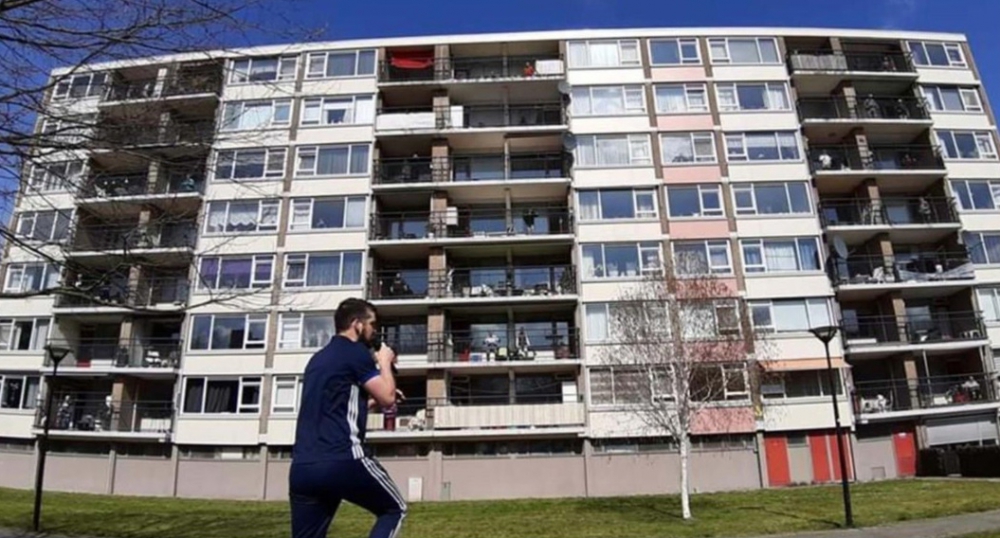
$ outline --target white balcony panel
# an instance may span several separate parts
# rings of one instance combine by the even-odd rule
[[[574,188],[581,189],[604,188],[630,186],[634,187],[647,186],[659,186],[663,181],[657,178],[655,168],[651,165],[645,166],[614,168],[582,168],[574,165],[573,178]]]
[[[311,196],[365,195],[369,192],[370,177],[366,176],[351,176],[353,177],[322,178],[300,177],[293,180],[291,184],[290,195],[294,197]]]
[[[823,344],[809,332],[793,333],[768,334],[759,339],[760,347],[757,354],[757,360],[784,360],[821,359],[825,361],[825,350]],[[830,351],[831,357],[843,357],[843,351],[840,338],[835,338],[830,343]]]
[[[794,431],[824,429],[832,429],[835,425],[831,396],[810,398],[801,398],[782,400],[764,400],[764,431]],[[852,422],[852,412],[851,405],[841,396],[838,401],[838,408],[842,426],[849,426]]]
[[[279,310],[310,311],[329,311],[331,317],[338,304],[347,298],[364,296],[364,289],[360,286],[322,290],[306,290],[290,292],[285,289],[279,301]]]
[[[722,113],[720,117],[722,130],[726,132],[788,130],[798,131],[800,125],[797,115],[793,112],[775,112],[737,113]]]
[[[746,295],[748,299],[758,298],[762,299],[795,298],[823,296],[833,296],[833,291],[827,276],[821,272],[798,273],[779,275],[775,275],[755,273],[746,275]]]
[[[272,370],[275,375],[297,375],[303,373],[309,361],[318,349],[298,349],[292,350],[278,348],[275,352]]]
[[[175,424],[174,442],[178,444],[201,445],[257,445],[259,438],[259,417],[255,414],[249,414],[241,416],[221,414],[215,415],[191,415],[179,414]]]
[[[784,63],[777,65],[752,65],[730,66],[722,64],[717,64],[713,65],[713,76],[716,82],[727,81],[777,81],[788,80],[789,76]]]
[[[800,161],[773,163],[761,163],[729,162],[729,179],[734,182],[741,181],[767,181],[800,180],[808,179],[810,175],[806,161]]]
[[[1000,162],[993,160],[969,161],[945,160],[945,163],[950,179],[971,179],[994,178],[1000,178]]]
[[[295,83],[292,79],[285,81],[274,81],[258,83],[228,85],[223,89],[222,98],[227,101],[259,100],[268,99],[280,99],[287,98],[295,93]]]
[[[653,433],[650,429],[636,413],[611,409],[602,409],[597,406],[592,406],[588,415],[588,437],[601,438],[626,437],[643,437]]]
[[[578,227],[577,240],[581,243],[606,242],[619,242],[624,240],[633,241],[661,241],[663,235],[661,223],[657,220],[630,220],[619,223],[601,222],[597,223],[581,223]]]
[[[940,85],[979,85],[972,71],[966,68],[918,68],[917,71],[919,78],[921,84]]]
[[[632,68],[569,68],[567,76],[568,82],[573,86],[644,83],[645,79],[644,69],[634,67]]]
[[[215,148],[220,149],[241,148],[263,146],[287,146],[289,143],[289,126],[282,126],[278,127],[262,129],[234,131],[218,132],[216,136]]]
[[[37,193],[32,191],[26,195],[22,194],[18,207],[18,212],[31,211],[50,211],[54,209],[58,209],[69,210],[74,208],[76,203],[76,195],[68,192],[55,192]]]
[[[228,180],[217,180],[208,184],[205,197],[207,201],[218,200],[243,200],[267,198],[275,198],[281,195],[283,188],[282,180],[254,181],[235,182]]]
[[[934,128],[938,130],[947,129],[964,130],[968,129],[983,130],[991,130],[994,128],[990,123],[988,116],[983,112],[958,113],[952,112],[942,112],[936,111],[930,113],[934,122]]]
[[[737,234],[742,238],[775,237],[806,236],[818,236],[821,232],[818,218],[814,215],[806,217],[742,216],[736,216]]]
[[[583,275],[580,275],[583,279],[581,296],[586,298],[586,302],[602,302],[622,300],[631,290],[635,290],[644,284],[640,281],[635,279],[606,280],[588,279]]]
[[[6,299],[0,300],[0,316],[5,317],[9,316],[26,317],[46,317],[50,316],[54,301],[53,296],[37,296],[17,299]]]
[[[0,351],[0,372],[30,372],[37,371],[44,367],[45,355],[45,350],[28,350],[24,351]]]
[[[7,410],[2,410],[0,413],[0,438],[29,438],[33,437],[32,427],[34,420],[35,414],[34,410],[15,411]]]
[[[284,252],[307,252],[336,250],[340,251],[357,250],[363,250],[367,248],[367,235],[364,229],[351,229],[347,230],[318,230],[302,232],[290,232],[286,237]]]
[[[1000,230],[1000,211],[971,212],[967,211],[960,211],[960,218],[963,230],[968,231],[993,231]]]
[[[265,361],[264,350],[215,350],[209,351],[199,350],[195,351],[185,350],[183,361],[183,372],[184,376],[205,375],[261,375],[265,367]]]
[[[189,303],[188,312],[193,314],[204,313],[242,313],[250,311],[257,312],[267,309],[271,303],[271,288],[266,289],[220,290],[197,290],[192,293]]]
[[[302,84],[300,95],[306,96],[344,95],[365,94],[373,94],[377,92],[377,83],[375,77],[358,77],[356,78],[341,78],[322,80],[305,80]]]
[[[40,245],[36,243],[30,243],[30,248],[26,248],[18,245],[10,244],[7,256],[4,261],[8,263],[31,262],[38,262],[44,259],[40,254],[46,256],[51,257],[57,260],[64,258],[65,248],[59,245]]]
[[[293,445],[295,441],[296,421],[294,414],[281,414],[277,415],[272,413],[271,418],[268,422],[267,427],[266,442],[270,445]]]
[[[374,125],[363,125],[327,126],[317,126],[299,127],[296,140],[297,145],[320,144],[370,142],[374,136]]]
[[[975,267],[976,281],[977,285],[1000,285],[1000,265],[976,265]]]
[[[990,341],[991,347],[1000,347],[1000,324],[997,322],[987,322],[987,335]]]
[[[651,131],[649,117],[645,114],[639,115],[628,115],[601,117],[593,117],[571,118],[571,126],[573,133],[578,134],[631,133],[638,133]]]
[[[277,236],[273,233],[266,234],[222,235],[203,235],[199,238],[198,251],[199,256],[256,253],[277,252]]]
[[[463,429],[566,426],[582,426],[585,422],[585,412],[583,403],[559,403],[549,404],[497,405],[443,406],[434,408],[434,429]]]

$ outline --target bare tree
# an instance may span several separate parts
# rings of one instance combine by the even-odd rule
[[[616,400],[624,401],[624,411],[642,425],[644,434],[669,435],[679,446],[682,514],[685,519],[691,518],[689,466],[692,433],[702,429],[723,433],[736,423],[731,413],[748,412],[754,379],[752,364],[756,356],[753,332],[733,289],[723,280],[708,274],[679,277],[657,274],[625,288],[611,306],[609,334],[614,335],[609,345],[602,347],[598,360],[612,368]]]

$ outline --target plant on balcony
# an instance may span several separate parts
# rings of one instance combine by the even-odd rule
[[[753,396],[759,392],[751,388],[758,384],[752,363],[764,352],[765,346],[754,334],[733,284],[712,275],[667,276],[657,273],[638,282],[624,285],[617,299],[609,305],[608,343],[599,347],[597,360],[612,370],[616,408],[626,414],[617,424],[635,424],[632,431],[622,433],[630,437],[669,436],[679,447],[680,485],[683,519],[692,518],[689,499],[691,435],[704,433],[721,434],[754,431]]]

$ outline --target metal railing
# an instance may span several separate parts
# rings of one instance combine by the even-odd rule
[[[160,146],[185,145],[210,145],[214,137],[215,127],[213,121],[183,122],[174,121],[163,125],[147,123],[116,124],[107,122],[99,123],[95,137],[95,141],[98,146],[125,147],[147,146],[154,145]]]
[[[370,240],[416,240],[442,238],[531,236],[559,235],[573,233],[573,216],[571,210],[564,208],[543,207],[533,208],[516,208],[511,210],[487,208],[479,209],[459,209],[448,211],[382,212],[371,215]]]
[[[848,349],[858,346],[878,344],[897,345],[901,344],[940,343],[944,342],[978,340],[986,337],[985,326],[978,312],[946,312],[933,312],[925,316],[859,316],[854,320],[844,320],[842,330]]]
[[[534,104],[507,104],[455,105],[435,107],[436,129],[469,129],[509,127],[561,126],[566,124],[566,116],[562,103],[536,103]],[[456,114],[454,108],[461,106],[461,114]]]
[[[883,73],[915,73],[915,68],[910,55],[904,52],[878,52],[850,51],[838,52],[826,50],[794,50],[789,53],[788,59],[790,72],[794,73],[804,71],[845,71]]]
[[[188,300],[190,292],[190,283],[186,277],[154,277],[141,279],[137,286],[129,286],[126,275],[122,280],[114,279],[93,283],[81,282],[77,287],[87,295],[75,295],[61,294],[57,295],[54,306],[58,308],[93,307],[112,306],[119,305],[123,307],[149,307],[167,305],[184,306]]]
[[[380,61],[380,82],[391,82],[450,81],[457,80],[466,81],[519,78],[527,79],[534,78],[561,78],[565,76],[565,70],[555,73],[538,73],[537,61],[562,60],[560,55],[533,55],[529,56],[454,57],[434,59],[430,66],[420,69],[404,69],[393,66],[390,61]]]
[[[168,401],[147,402],[139,401],[133,402],[113,400],[110,394],[97,393],[55,392],[54,396],[50,429],[56,431],[135,433],[155,433],[168,434],[172,432],[174,412],[173,403]],[[45,405],[40,405],[36,411],[35,428],[43,428],[45,421]]]
[[[845,259],[837,259],[833,264],[833,274],[837,285],[875,285],[966,280],[974,278],[974,270],[970,256],[964,252],[928,252],[900,254],[894,256],[872,255],[852,255]]]
[[[134,80],[122,80],[113,82],[105,88],[105,93],[104,100],[110,102],[130,100],[145,99],[157,97],[157,77],[144,79]]]
[[[582,426],[585,422],[582,397],[568,398],[562,395],[560,386],[554,383],[548,391],[535,390],[529,393],[483,394],[464,392],[453,384],[448,398],[434,398],[420,397],[407,400],[400,404],[394,417],[377,410],[369,414],[367,426],[369,431],[457,430],[487,428],[493,430],[501,429],[558,427],[563,426]]]
[[[143,227],[136,225],[89,226],[81,225],[75,230],[70,250],[78,252],[107,251],[116,251],[132,249],[193,248],[197,240],[198,232],[196,224],[188,222],[171,224],[159,224]]]
[[[62,366],[83,368],[92,366],[93,361],[106,363],[115,368],[179,368],[183,341],[173,338],[137,338],[130,340],[121,340],[117,338],[80,338],[61,341],[51,341],[53,345],[65,346],[71,350]],[[46,367],[52,365],[46,356],[45,363]]]
[[[380,184],[395,184],[441,182],[468,182],[558,178],[568,178],[571,167],[568,157],[561,153],[517,154],[496,154],[457,155],[436,158],[424,157],[383,159],[375,163],[374,182]]]
[[[217,95],[221,92],[222,84],[221,70],[198,74],[176,74],[163,80],[162,85],[158,87],[159,79],[151,78],[132,80],[118,80],[107,86],[105,90],[104,101],[111,102],[187,95],[208,94],[208,93]]]
[[[570,295],[577,292],[575,267],[567,265],[547,266],[486,267],[476,268],[454,268],[443,270],[411,269],[395,269],[371,272],[369,276],[369,290],[371,297],[379,299],[397,299],[435,297],[468,298],[511,297],[536,297]]]
[[[869,199],[822,199],[819,204],[821,218],[824,226],[879,226],[888,225],[893,226],[931,224],[955,224],[959,223],[957,210],[953,199],[945,197],[890,197],[873,200]]]
[[[855,413],[860,414],[871,414],[972,404],[996,401],[995,389],[990,375],[981,373],[956,375],[921,377],[915,380],[912,388],[906,379],[886,380],[855,380],[854,397]]]
[[[809,162],[813,172],[845,170],[944,170],[945,166],[937,147],[928,145],[871,146],[863,153],[858,146],[846,145],[818,145],[809,148]]]
[[[819,97],[804,97],[799,99],[797,108],[801,120],[828,119],[885,120],[897,120],[901,121],[916,120],[929,120],[930,116],[924,99],[911,96],[902,96],[892,97],[867,95],[848,98],[843,96]]]
[[[552,360],[580,359],[579,330],[573,327],[554,329],[549,327],[531,326],[526,328],[518,323],[499,330],[454,330],[428,333],[424,331],[407,333],[391,331],[382,335],[382,340],[400,355],[427,355],[428,362],[474,362]],[[573,322],[567,320],[562,322],[568,325]]]
[[[81,188],[80,195],[84,198],[95,198],[110,199],[114,198],[146,196],[150,195],[203,193],[205,184],[204,172],[199,170],[191,171],[167,170],[160,172],[155,183],[151,186],[149,180],[149,175],[146,171],[124,174],[114,174],[98,173],[90,176]]]

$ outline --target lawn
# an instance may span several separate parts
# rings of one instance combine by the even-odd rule
[[[407,538],[579,538],[724,537],[836,528],[842,521],[841,489],[836,485],[747,492],[695,495],[691,501],[695,520],[687,523],[679,519],[679,498],[670,495],[618,498],[419,503],[412,505],[402,534]],[[122,538],[272,538],[289,536],[288,510],[285,502],[242,502],[120,497],[54,493],[46,494],[42,522],[46,532]],[[1000,504],[1000,483],[977,481],[928,481],[908,480],[856,485],[852,487],[856,524],[862,526],[996,509]],[[0,528],[27,528],[31,519],[32,492],[0,489]],[[330,535],[345,538],[367,536],[372,517],[351,505],[343,506]]]

